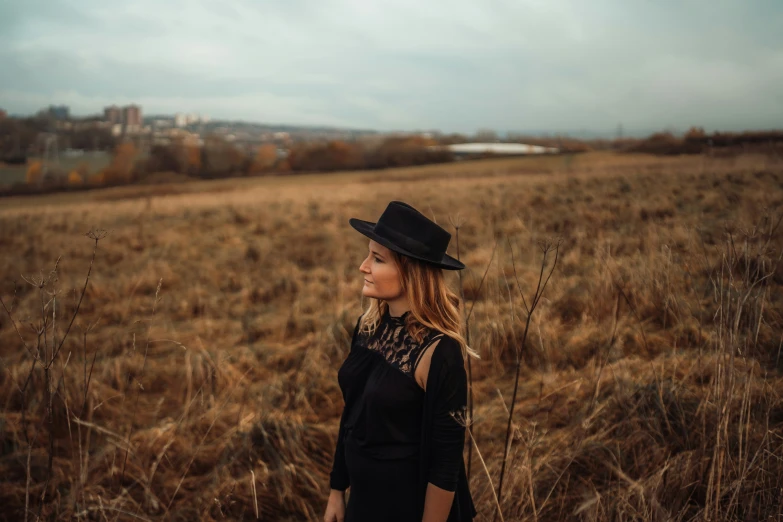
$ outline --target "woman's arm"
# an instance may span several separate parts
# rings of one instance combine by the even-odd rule
[[[422,522],[446,522],[453,503],[455,492],[442,489],[428,482],[426,491],[424,512]]]
[[[444,339],[436,349],[450,351],[449,357],[437,363],[439,376],[434,405],[430,451],[431,456],[425,500],[423,522],[445,522],[452,507],[460,469],[462,464],[465,432],[464,414],[467,403],[467,376],[463,364],[459,345],[451,339]]]

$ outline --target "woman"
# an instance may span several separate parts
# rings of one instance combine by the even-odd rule
[[[376,223],[351,218],[350,224],[369,239],[369,253],[359,268],[364,277],[363,296],[370,298],[370,305],[356,323],[349,353],[337,375],[345,402],[330,479],[331,491],[324,518],[325,522],[453,522],[471,520],[477,514],[468,488],[463,459],[467,386],[464,357],[478,355],[468,348],[460,332],[462,327],[458,297],[446,287],[442,270],[460,270],[464,264],[446,254],[451,235],[405,202],[392,201]],[[344,492],[350,487],[346,506]]]

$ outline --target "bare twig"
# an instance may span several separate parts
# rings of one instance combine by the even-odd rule
[[[465,319],[466,341],[469,347],[471,342],[470,331],[470,320],[479,295],[482,289],[493,260],[497,246],[497,238],[494,243],[491,255],[470,308]],[[472,365],[471,357],[467,357],[468,389],[468,405],[469,413],[472,419],[474,405],[473,390]],[[456,219],[449,218],[456,231],[457,259],[460,260],[460,253],[459,230],[463,223],[458,215]],[[472,472],[472,455],[473,447],[469,445],[467,464],[466,475],[469,482]],[[464,307],[465,299],[462,270],[459,272],[460,294],[460,298]]]
[[[0,302],[9,318],[26,351],[27,351],[30,356],[35,358],[36,354],[32,352],[32,351],[19,330],[10,310],[6,305],[1,296],[0,297]]]
[[[467,356],[467,363],[468,385],[468,407],[471,417],[473,413],[473,385],[471,357]],[[457,253],[457,260],[461,262],[460,255],[460,249],[459,232],[462,222],[459,217],[455,220],[450,217],[450,221],[455,230]],[[462,305],[462,312],[464,315],[465,299],[463,276],[462,270],[458,271],[460,298]],[[467,467],[466,474],[468,482],[470,481],[472,466],[472,445],[469,445],[468,450]],[[466,342],[470,347],[470,325],[469,320],[465,320],[465,326]]]
[[[25,383],[21,389],[21,406],[23,430],[28,447],[27,452],[25,495],[25,521],[29,519],[30,509],[31,463],[32,451],[42,426],[48,424],[49,438],[46,474],[38,508],[37,518],[41,518],[48,488],[53,474],[54,443],[53,404],[55,391],[61,388],[70,354],[63,366],[61,376],[54,389],[52,387],[52,369],[66,340],[77,315],[85,294],[96,255],[99,240],[106,236],[105,230],[92,230],[87,234],[95,243],[89,268],[78,304],[71,318],[67,329],[58,342],[56,328],[57,289],[48,292],[46,287],[57,281],[58,268],[61,257],[57,259],[53,268],[46,277],[42,272],[39,276],[21,277],[27,282],[39,289],[41,321],[38,327],[31,325],[31,329],[36,333],[37,343],[35,352],[32,351],[19,331],[10,311],[3,301],[2,304],[26,350],[33,358]],[[44,375],[44,415],[40,420],[32,438],[28,437],[26,417],[27,407],[27,391],[35,372],[36,364],[40,360]],[[51,304],[52,310],[51,324],[46,311]],[[51,325],[51,347],[49,344],[48,331]],[[47,292],[52,297],[48,301],[46,298]]]
[[[502,512],[498,496],[494,487],[491,475],[479,449],[471,429],[472,422],[472,418],[465,418],[464,414],[458,413],[449,413],[456,421],[465,426],[471,440],[472,444],[476,449],[476,453],[487,477],[496,507],[495,515],[500,517],[501,522],[504,522],[504,518]]]
[[[78,313],[84,297],[89,281],[96,256],[99,241],[107,236],[107,231],[100,229],[92,230],[86,234],[89,238],[94,240],[95,243],[90,263],[80,297],[67,328],[59,344],[52,355],[52,362],[53,362],[63,345]]]
[[[532,316],[541,298],[556,267],[559,256],[559,248],[561,244],[561,239],[554,241],[547,241],[540,244],[543,255],[537,288],[532,300],[525,322],[525,327],[523,333],[519,351],[520,355],[517,360],[516,367],[514,385],[509,412],[505,438],[503,459],[501,464],[501,468],[497,495],[498,501],[502,501],[502,495],[504,479],[511,439],[514,409],[518,392],[521,363],[521,357],[526,345],[527,336]],[[552,265],[546,277],[544,276],[548,255],[554,250],[555,256]],[[519,291],[524,300],[524,295],[520,286]],[[512,264],[516,275],[516,269],[515,264],[512,260]]]
[[[478,295],[482,288],[484,283],[490,267],[494,258],[498,242],[496,238],[494,243],[490,259],[485,270],[476,293]],[[470,320],[474,308],[477,300],[478,299],[474,299],[466,319],[466,322]]]

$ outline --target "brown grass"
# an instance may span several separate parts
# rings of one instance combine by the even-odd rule
[[[342,402],[336,378],[360,304],[359,265],[367,243],[346,224],[350,216],[374,219],[391,199],[405,199],[446,227],[459,217],[465,297],[472,304],[471,343],[483,356],[472,364],[475,404],[471,431],[494,485],[498,486],[516,357],[526,318],[518,290],[532,296],[541,261],[537,241],[562,236],[558,265],[531,321],[521,371],[501,505],[504,520],[782,520],[783,454],[783,303],[782,226],[774,228],[783,211],[783,164],[767,157],[746,155],[734,158],[617,156],[605,152],[572,157],[503,159],[385,171],[195,182],[177,188],[127,187],[77,194],[3,200],[0,210],[0,295],[15,320],[0,315],[0,393],[5,405],[0,427],[0,518],[22,521],[29,473],[29,519],[146,520],[318,520],[328,494],[328,475]],[[97,226],[110,232],[102,239],[81,309],[48,377],[25,348],[14,325],[34,353],[42,323],[41,298],[49,322],[55,310],[58,341],[79,298],[93,247],[84,233]],[[494,516],[494,497],[478,454],[473,452],[471,486],[482,520]],[[41,292],[20,278],[50,272],[61,255],[56,279]],[[498,245],[484,284],[479,287],[497,237]]]

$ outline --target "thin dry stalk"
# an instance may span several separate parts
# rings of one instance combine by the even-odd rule
[[[253,494],[254,508],[256,520],[259,518],[259,513],[257,496],[256,487],[255,474],[253,470],[251,470],[251,486]]]
[[[557,265],[561,240],[545,241],[538,244],[543,254],[537,286],[529,307],[525,300],[521,285],[518,288],[526,309],[527,315],[520,345],[517,355],[514,384],[505,435],[504,450],[497,495],[498,499],[502,500],[503,485],[511,439],[513,416],[518,390],[521,365],[521,356],[525,349],[527,337],[532,316],[540,300]],[[548,255],[554,251],[554,259],[548,274],[544,278]],[[517,276],[516,265],[513,255],[513,248],[511,248],[512,266],[519,285],[519,280]]]
[[[472,423],[470,419],[465,418],[464,414],[456,413],[451,413],[452,417],[460,423],[465,426],[471,440],[473,446],[475,447],[476,453],[487,477],[493,497],[496,509],[495,514],[496,516],[500,517],[501,522],[504,522],[504,520],[498,497],[489,471],[474,437],[471,429]]]
[[[473,415],[473,382],[471,357],[467,357],[468,389],[468,409],[471,416]],[[450,217],[451,224],[455,229],[455,233],[457,253],[457,260],[460,260],[460,250],[459,231],[462,224],[458,217],[456,222]],[[460,300],[462,304],[462,312],[464,315],[465,292],[464,294],[463,272],[458,270]],[[470,481],[472,466],[472,444],[468,449],[467,468],[466,473],[468,482]],[[470,331],[469,324],[466,320],[466,342],[470,346]]]
[[[37,344],[35,352],[31,350],[19,331],[11,312],[3,301],[2,304],[25,348],[33,359],[24,385],[21,389],[23,428],[27,444],[25,495],[25,522],[30,516],[30,488],[32,484],[31,461],[33,447],[42,426],[47,423],[49,434],[48,441],[46,475],[41,494],[37,517],[41,517],[53,471],[54,449],[53,406],[54,391],[52,387],[51,368],[56,362],[78,313],[86,291],[96,256],[99,241],[105,237],[105,230],[92,230],[86,234],[95,242],[88,270],[78,303],[72,315],[65,332],[58,343],[56,329],[56,303],[57,288],[50,293],[46,289],[57,281],[57,271],[61,257],[57,259],[53,268],[47,276],[22,277],[25,281],[39,289],[41,319],[39,326],[32,329],[36,332]],[[38,424],[32,438],[28,438],[25,418],[27,407],[26,398],[28,387],[32,380],[36,365],[40,359],[44,373],[44,415]],[[69,353],[68,361],[64,364],[60,380],[57,385],[57,390],[61,386],[67,364],[70,359]],[[47,309],[51,304],[53,320],[49,321]],[[52,333],[50,347],[48,331],[51,327]],[[51,296],[51,300],[46,299],[47,293]]]
[[[485,270],[467,316],[465,318],[466,342],[470,347],[471,339],[470,319],[479,295],[482,289],[494,257],[497,245],[497,239],[494,243],[490,259]],[[474,405],[472,365],[471,357],[468,355],[467,360],[468,386],[468,411],[471,419],[472,418]],[[463,223],[458,216],[455,220],[450,217],[451,224],[455,229],[455,235],[457,251],[457,259],[460,260],[460,251],[459,230]],[[468,451],[467,466],[466,473],[467,479],[469,482],[472,474],[472,456],[473,446],[469,444]],[[465,299],[462,270],[458,272],[459,281],[460,299],[463,304],[463,314]]]

